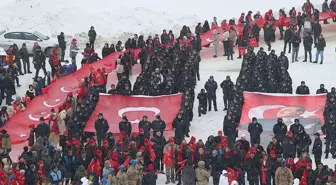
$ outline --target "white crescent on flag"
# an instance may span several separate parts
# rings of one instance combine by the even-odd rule
[[[263,113],[267,110],[273,109],[286,107],[287,106],[279,105],[263,105],[261,106],[255,107],[250,109],[248,113],[248,116],[251,121],[253,117],[256,117],[258,119],[264,119]]]
[[[121,109],[118,111],[118,115],[121,117],[122,117],[124,113],[128,112],[132,112],[139,111],[137,112],[143,111],[147,111],[154,112],[156,116],[157,115],[160,113],[160,109],[159,109],[155,107],[128,107]],[[135,120],[129,121],[132,123],[139,123],[139,120],[137,119]]]
[[[48,101],[43,101],[43,104],[47,107],[53,108],[54,107],[61,105],[63,102],[63,100],[59,99],[57,99],[55,100],[56,104],[49,104]]]
[[[51,115],[46,112],[41,112],[39,117],[37,118],[32,115],[34,114],[29,114],[28,118],[29,116],[29,120],[30,119],[34,121],[39,121],[40,117],[44,117],[44,119],[46,119]]]
[[[209,38],[207,38],[206,41],[211,42],[213,42],[213,40]]]

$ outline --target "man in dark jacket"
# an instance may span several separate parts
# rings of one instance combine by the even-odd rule
[[[324,84],[320,84],[320,88],[318,90],[317,88],[316,94],[321,94],[328,93],[328,91],[324,88]]]
[[[335,139],[336,127],[336,123],[332,120],[328,120],[330,121],[326,121],[324,125],[323,125],[321,129],[323,133],[325,136],[325,141],[326,139],[325,145],[326,143],[325,151],[325,155],[326,153],[325,157],[327,160],[330,150],[330,145],[336,138]]]
[[[320,36],[322,32],[322,28],[321,24],[317,21],[313,24],[312,23],[312,27],[314,35],[314,44],[316,48],[316,42],[319,37]]]
[[[36,80],[38,79],[39,71],[42,69],[44,73],[45,76],[47,76],[47,73],[45,65],[46,63],[45,64],[46,57],[43,51],[42,51],[40,46],[36,46],[36,48],[34,54],[33,62],[35,66],[36,70],[35,79]]]
[[[210,164],[211,168],[211,176],[213,177],[213,181],[214,185],[219,185],[220,176],[224,167],[222,157],[219,155],[217,150],[213,150],[212,152],[212,156]]]
[[[260,144],[260,136],[263,131],[263,128],[261,124],[257,122],[257,118],[253,117],[251,122],[248,127],[248,131],[250,134],[250,140],[252,147],[255,144]]]
[[[30,64],[28,51],[25,43],[23,43],[22,45],[22,49],[21,47],[20,52],[21,58],[23,62],[24,73],[26,74],[27,72],[31,74],[32,72],[30,70]]]
[[[286,136],[284,140],[283,141],[282,145],[283,149],[283,156],[285,159],[290,158],[295,158],[296,150],[295,142],[292,131],[288,131]]]
[[[129,122],[127,117],[125,115],[124,117],[123,115],[122,120],[123,121],[119,122],[119,131],[122,132],[122,131],[125,132],[125,133],[129,138],[132,132],[132,127],[130,122]]]
[[[297,33],[294,33],[291,39],[292,47],[293,45],[292,59],[292,63],[293,63],[295,62],[293,61],[298,62],[298,54],[301,41],[301,38],[299,32],[295,32]]]
[[[318,63],[318,57],[321,56],[321,60],[320,64],[323,64],[324,56],[324,49],[326,46],[326,42],[324,37],[322,36],[324,35],[320,35],[318,39],[317,39],[315,44],[316,46],[317,51],[316,52],[316,58],[314,63]]]
[[[166,31],[167,30],[163,30],[163,33],[161,35],[161,43],[164,44],[169,44],[170,40],[169,36]]]
[[[288,26],[285,32],[284,37],[284,50],[283,50],[286,54],[286,50],[287,44],[289,45],[289,49],[288,53],[291,53],[291,39],[293,35],[293,33],[292,29]]]
[[[226,76],[226,78],[220,85],[223,91],[223,95],[224,105],[224,111],[227,110],[228,105],[230,104],[229,99],[230,95],[232,92],[233,87],[233,83],[230,78],[230,76]]]
[[[296,138],[296,137],[300,130],[304,130],[304,128],[301,123],[300,123],[298,118],[294,119],[294,125],[293,123],[290,127],[290,131],[292,132],[294,138]]]
[[[106,133],[107,133],[109,129],[109,125],[106,119],[103,118],[103,114],[101,113],[98,114],[98,118],[95,122],[95,127],[97,138],[98,146],[101,147],[101,143],[106,137]]]
[[[315,162],[316,166],[321,163],[322,149],[322,142],[320,138],[320,134],[317,132],[315,133],[314,134],[315,138],[313,146],[312,152],[314,155]]]
[[[210,76],[209,80],[206,82],[205,87],[206,90],[208,95],[208,100],[209,106],[208,104],[209,108],[208,111],[211,111],[211,105],[213,101],[214,106],[214,110],[217,111],[216,93],[217,87],[217,83],[218,82],[214,81],[214,77],[212,76]]]
[[[94,43],[96,39],[96,37],[97,35],[95,30],[93,26],[91,26],[89,31],[88,34],[90,46],[92,49],[93,51],[94,49]]]
[[[48,139],[50,134],[50,129],[49,125],[44,122],[44,117],[42,117],[41,116],[40,121],[39,125],[36,127],[35,134],[36,134],[36,138],[41,137],[44,139]]]
[[[275,136],[275,137],[280,144],[282,144],[283,140],[285,137],[287,132],[287,128],[286,124],[283,123],[283,119],[282,118],[278,118],[278,122],[273,126],[273,132]]]
[[[155,169],[160,172],[163,173],[163,169],[164,165],[162,164],[163,152],[164,146],[166,145],[166,141],[164,136],[160,134],[162,133],[161,132],[157,132],[153,138],[150,140],[154,142],[152,143],[155,143],[154,147],[154,151],[156,155],[156,157],[154,163]]]
[[[264,27],[264,40],[268,47],[268,51],[271,51],[271,46],[272,34],[273,30],[272,32],[272,26],[267,22],[265,22]]]
[[[309,87],[305,85],[305,82],[303,81],[301,81],[301,85],[297,87],[296,92],[296,94],[301,95],[309,95],[310,94]]]
[[[306,130],[299,130],[299,132],[295,138],[295,142],[297,150],[297,157],[300,158],[302,154],[302,153],[307,152],[309,153],[309,147],[312,143],[312,142],[309,135],[304,131]]]
[[[165,121],[161,120],[161,119],[160,115],[156,115],[155,118],[155,119],[156,120],[152,121],[152,125],[151,127],[153,131],[153,133],[161,132],[161,134],[162,136],[165,129],[166,129],[166,125]]]
[[[140,121],[138,126],[139,130],[142,129],[143,129],[144,135],[145,137],[150,138],[151,123],[148,121],[148,117],[145,115],[144,115],[141,121]]]
[[[312,62],[312,56],[311,52],[312,48],[312,45],[314,41],[313,42],[313,38],[310,33],[306,33],[306,35],[304,37],[304,41],[303,41],[305,53],[305,58],[303,62],[307,62],[307,52],[309,55],[309,61]]]
[[[205,89],[201,89],[201,91],[198,95],[197,98],[199,101],[198,112],[200,118],[201,114],[206,114],[207,110],[207,92],[206,94]]]
[[[61,32],[60,35],[57,36],[58,41],[58,45],[61,49],[62,53],[61,54],[61,61],[64,61],[65,52],[66,48],[66,44],[64,34],[65,33]]]

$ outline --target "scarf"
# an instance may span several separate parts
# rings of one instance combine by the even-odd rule
[[[263,160],[261,162],[261,183],[263,184],[267,184],[267,170],[268,162]]]
[[[56,120],[51,120],[52,128],[52,132],[56,133],[58,136],[60,133],[58,126],[58,121]]]

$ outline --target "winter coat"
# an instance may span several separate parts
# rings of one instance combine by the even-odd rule
[[[273,127],[273,133],[274,133],[276,138],[278,141],[282,141],[284,139],[287,132],[287,128],[286,124],[283,123],[283,122],[280,122],[276,123]]]
[[[314,140],[314,142],[312,152],[314,155],[322,155],[322,142],[320,138],[318,138]]]
[[[153,171],[147,171],[145,172],[144,172],[142,180],[142,184],[145,185],[156,185],[157,175],[157,173]]]
[[[58,46],[63,50],[67,49],[66,48],[66,44],[65,40],[64,35],[59,35],[57,36],[58,42]]]
[[[224,166],[223,161],[221,156],[217,155],[218,156],[212,156],[210,164],[211,168],[211,175],[214,176],[215,176],[222,173],[222,171],[224,168]]]
[[[307,50],[311,50],[312,48],[313,41],[313,37],[309,34],[310,35],[306,35],[304,38],[303,44],[306,51]]]
[[[233,87],[233,82],[230,80],[224,80],[220,85],[220,86],[222,89],[224,94],[228,94],[232,91]]]
[[[20,50],[20,54],[22,59],[28,61],[29,59],[29,55],[28,51],[26,47],[22,47]]]
[[[95,122],[95,127],[96,133],[98,137],[105,137],[105,135],[109,129],[109,125],[107,121],[108,120],[102,119],[97,119]]]
[[[119,122],[119,130],[120,132],[123,131],[127,134],[126,135],[130,136],[132,132],[132,128],[131,123],[127,121],[125,122],[126,121],[123,121]]]
[[[88,33],[89,40],[91,41],[95,41],[96,39],[96,37],[97,35],[95,30],[90,29]]]
[[[217,87],[217,82],[215,81],[208,80],[205,84],[205,88],[207,92],[208,96],[216,96],[216,92],[218,85]]]
[[[181,119],[177,117],[173,120],[172,126],[175,130],[175,140],[176,140],[178,144],[184,139],[185,128],[186,126],[183,119],[181,117]]]
[[[244,166],[247,173],[247,180],[249,181],[254,180],[258,180],[258,178],[260,170],[260,159],[259,161],[258,157],[254,157],[252,160],[252,158],[248,158],[245,160],[245,164]]]
[[[263,131],[263,128],[261,124],[257,122],[258,123],[250,123],[248,127],[248,132],[250,133],[250,137],[254,139],[260,139],[260,136]]]
[[[297,124],[293,124],[290,126],[290,130],[293,134],[294,139],[298,133],[300,132],[298,131],[304,130],[304,127],[299,123]]]
[[[307,95],[308,94],[309,95],[310,94],[309,87],[305,85],[302,86],[301,84],[300,86],[298,86],[296,90],[296,94],[303,95]]]
[[[1,141],[2,143],[2,148],[8,151],[12,150],[11,149],[11,139],[9,134],[4,134],[2,137]]]
[[[334,140],[335,138],[336,140],[335,136],[336,130],[336,124],[334,123],[330,123],[326,121],[324,125],[323,125],[321,129],[324,135],[326,135],[326,139],[330,141]]]
[[[293,156],[294,158],[295,154],[296,148],[294,139],[293,138],[289,138],[287,135],[286,137],[283,141],[282,145],[283,149],[283,153],[284,157]]]
[[[162,163],[168,167],[173,167],[176,161],[175,157],[175,153],[177,152],[178,145],[169,143],[167,144],[166,144],[163,150],[164,157],[163,158]]]
[[[50,129],[49,125],[43,122],[44,123],[41,123],[37,126],[35,131],[36,135],[36,138],[40,137],[45,138],[49,138],[50,133]]]
[[[287,29],[285,32],[284,37],[284,41],[287,42],[291,42],[291,40],[293,36],[293,31],[291,29]]]
[[[76,58],[76,57],[78,53],[79,48],[78,48],[76,44],[72,43],[71,42],[70,48],[70,52],[69,57],[72,58]]]
[[[279,168],[278,168],[275,174],[275,184],[278,185],[292,185],[294,180],[293,177],[293,175],[290,169],[286,167],[281,167]]]
[[[324,51],[324,49],[326,46],[326,42],[324,38],[320,39],[320,37],[316,42],[316,47],[317,51]]]
[[[204,165],[199,165],[199,167],[195,170],[197,182],[198,185],[209,185],[209,179],[211,174],[210,173],[208,170],[206,170]]]
[[[192,165],[187,165],[189,166],[185,166],[182,170],[182,180],[183,184],[190,185],[196,185],[195,178],[196,180],[196,176],[195,171]]]
[[[322,32],[322,28],[321,24],[318,23],[313,25],[313,30],[315,37],[320,36]]]
[[[294,48],[295,47],[299,47],[301,42],[301,39],[299,34],[295,33],[295,35],[294,33],[291,39],[291,42]]]
[[[151,127],[153,131],[153,133],[159,132],[163,133],[166,128],[166,124],[163,120],[159,119],[161,120],[156,120],[152,121]]]
[[[198,101],[199,99],[199,104],[205,106],[207,105],[207,93],[199,93],[197,97]]]
[[[220,40],[219,36],[221,36],[216,32],[218,31],[214,30],[214,34],[212,40],[213,38],[213,43],[214,47],[218,47]]]
[[[141,127],[144,131],[144,135],[147,137],[149,137],[149,135],[151,128],[151,123],[149,121],[145,121],[141,120],[139,123],[138,128],[140,129]]]

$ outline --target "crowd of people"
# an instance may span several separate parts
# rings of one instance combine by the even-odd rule
[[[239,24],[245,24],[243,31],[239,36],[232,26],[234,20],[221,22],[225,26],[223,36],[224,55],[233,61],[234,45],[247,46],[247,52],[240,54],[239,58],[243,58],[239,76],[234,84],[229,76],[219,84],[223,92],[224,108],[227,112],[223,124],[223,130],[219,130],[216,136],[211,135],[205,142],[189,135],[195,98],[199,100],[197,116],[205,115],[209,111],[218,111],[216,94],[218,86],[214,76],[210,77],[196,97],[195,87],[200,78],[199,70],[201,43],[200,34],[218,27],[216,17],[210,27],[207,20],[203,26],[198,24],[193,35],[189,27],[183,26],[179,37],[175,39],[173,32],[164,30],[160,37],[156,35],[145,40],[143,36],[136,34],[125,42],[125,47],[120,40],[115,46],[106,44],[101,52],[103,58],[114,52],[127,50],[116,59],[118,82],[107,91],[107,72],[103,69],[94,70],[79,83],[77,94],[69,93],[65,102],[57,110],[51,109],[51,118],[46,120],[42,117],[38,125],[29,125],[30,133],[27,146],[17,160],[10,157],[11,147],[10,136],[5,129],[1,131],[0,164],[0,184],[26,185],[45,184],[68,184],[119,185],[123,184],[136,185],[155,185],[160,172],[166,175],[166,184],[174,183],[188,185],[207,185],[212,175],[213,185],[226,184],[235,184],[244,185],[246,180],[251,184],[263,184],[291,185],[299,178],[300,184],[319,185],[335,183],[336,173],[332,167],[321,163],[323,142],[320,138],[320,133],[316,133],[313,142],[298,119],[288,129],[280,117],[273,128],[274,136],[265,150],[259,143],[264,129],[255,117],[249,125],[250,142],[243,137],[237,140],[238,127],[243,103],[243,91],[273,93],[293,93],[292,80],[288,72],[289,60],[286,56],[286,47],[289,43],[289,53],[293,45],[292,62],[296,61],[301,40],[300,35],[302,26],[304,31],[303,43],[307,59],[307,53],[311,55],[312,43],[317,47],[316,63],[319,55],[323,64],[323,52],[326,42],[321,34],[322,30],[317,20],[316,10],[308,0],[303,7],[303,16],[294,9],[289,13],[291,20],[290,25],[285,31],[282,24],[278,25],[281,39],[285,44],[284,49],[278,57],[269,44],[275,40],[275,20],[271,10],[265,14],[264,39],[268,47],[269,55],[261,46],[255,54],[249,40],[255,38],[259,43],[260,28],[252,19],[258,20],[262,18],[259,12],[253,16],[251,11],[239,18]],[[24,98],[17,97],[13,102],[12,97],[15,92],[14,80],[20,87],[18,75],[23,75],[20,58],[24,65],[24,73],[30,73],[29,57],[24,46],[19,50],[14,44],[7,53],[12,58],[7,69],[0,68],[1,82],[0,88],[2,98],[6,96],[6,105],[13,105],[14,114],[24,110],[31,100],[44,92],[44,88],[52,82],[53,77],[59,78],[77,70],[76,57],[79,52],[76,39],[72,39],[70,46],[70,54],[71,62],[64,60],[66,47],[64,32],[58,36],[59,44],[53,48],[49,60],[51,73],[47,72],[45,64],[48,58],[36,43],[33,62],[36,72],[33,84],[29,86]],[[181,108],[173,121],[174,137],[164,138],[166,123],[158,115],[151,122],[145,114],[139,124],[139,133],[134,132],[126,115],[119,124],[119,136],[109,132],[109,124],[103,114],[99,114],[94,126],[96,133],[84,133],[85,125],[94,110],[102,92],[111,94],[156,96],[183,93]],[[324,116],[325,123],[321,130],[326,136],[325,158],[329,158],[329,152],[336,159],[336,116],[335,87],[328,92],[322,83],[316,94],[328,93]],[[82,65],[95,62],[101,59],[95,51],[94,46],[97,34],[92,26],[88,33],[89,40],[83,52]],[[132,66],[137,62],[131,49],[140,49],[139,58],[142,70],[133,86],[129,78],[132,74]],[[10,118],[6,107],[1,107],[1,126]],[[296,94],[311,94],[303,81],[296,90]],[[215,30],[213,41],[216,57],[218,56],[219,34]],[[44,70],[45,78],[39,77],[39,70]],[[323,11],[329,9],[327,1],[323,5]],[[335,5],[330,2],[330,9],[335,10]],[[281,10],[280,19],[287,15]],[[310,151],[315,156],[313,161],[309,155]],[[312,170],[312,163],[316,165],[316,169]],[[294,163],[296,156],[298,161]]]

